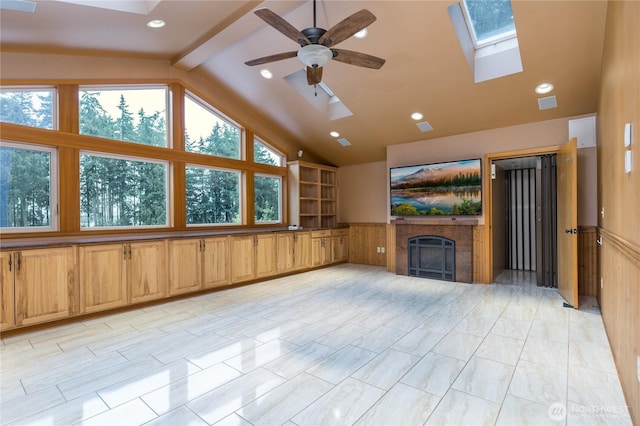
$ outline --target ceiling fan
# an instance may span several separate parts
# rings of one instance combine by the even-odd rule
[[[363,9],[349,16],[328,30],[316,27],[316,0],[313,0],[313,27],[299,31],[276,13],[266,8],[255,10],[255,14],[277,30],[300,45],[302,47],[297,51],[285,52],[260,58],[245,62],[248,67],[286,59],[297,56],[307,67],[307,84],[312,85],[320,83],[322,79],[322,67],[331,59],[351,65],[375,69],[380,69],[386,60],[370,55],[354,51],[332,48],[336,45],[362,30],[374,22],[376,18],[370,11]]]

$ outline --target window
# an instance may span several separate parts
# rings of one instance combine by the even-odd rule
[[[191,94],[185,96],[185,151],[236,159],[241,159],[241,136],[240,128],[228,119],[224,118],[204,102],[200,100]]]
[[[168,226],[168,190],[168,166],[166,162],[98,155],[83,152],[80,156],[80,188],[81,228],[152,226]]]
[[[255,223],[278,223],[282,222],[281,213],[281,195],[282,193],[281,188],[282,178],[266,175],[256,175],[254,179],[254,189],[255,201],[254,205],[255,213]]]
[[[83,134],[155,146],[168,147],[167,119],[168,91],[166,87],[150,86],[112,87],[102,86],[100,87],[81,87],[79,93],[80,125],[80,133]]]
[[[57,110],[56,90],[52,88],[35,88],[4,88],[0,90],[0,121],[8,123],[40,128],[49,129],[57,128],[56,112]]]
[[[515,37],[516,33],[511,4],[510,0],[463,0],[466,21],[474,40],[474,44],[477,48],[509,38]]]
[[[254,162],[258,163],[271,165],[278,166],[283,166],[285,159],[284,155],[269,146],[265,143],[261,141],[256,137],[254,140]]]
[[[188,225],[229,224],[241,224],[241,195],[240,188],[241,172],[195,166],[186,166],[186,221]]]
[[[0,149],[0,226],[3,232],[15,232],[56,230],[57,222],[56,218],[57,196],[57,150],[53,148],[2,142]]]

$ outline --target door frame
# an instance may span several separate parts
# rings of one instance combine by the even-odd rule
[[[484,233],[484,249],[483,256],[484,260],[483,283],[488,284],[492,284],[494,279],[493,272],[493,248],[494,244],[493,237],[493,214],[492,207],[493,199],[491,169],[491,165],[494,160],[498,160],[516,158],[527,157],[558,153],[563,145],[556,145],[552,146],[519,150],[485,154],[483,160],[483,167],[485,171],[483,178],[483,189]]]

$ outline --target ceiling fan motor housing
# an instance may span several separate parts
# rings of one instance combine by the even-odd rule
[[[327,32],[323,28],[311,27],[301,31],[304,36],[313,44],[318,44],[319,39]],[[306,41],[299,41],[299,42],[303,48],[307,44]],[[328,44],[326,39],[324,45],[330,45],[330,41]]]

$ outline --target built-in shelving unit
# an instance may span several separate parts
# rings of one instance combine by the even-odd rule
[[[289,170],[289,199],[290,217],[289,224],[309,229],[337,227],[337,169],[333,167],[320,165],[298,161],[288,162]]]

